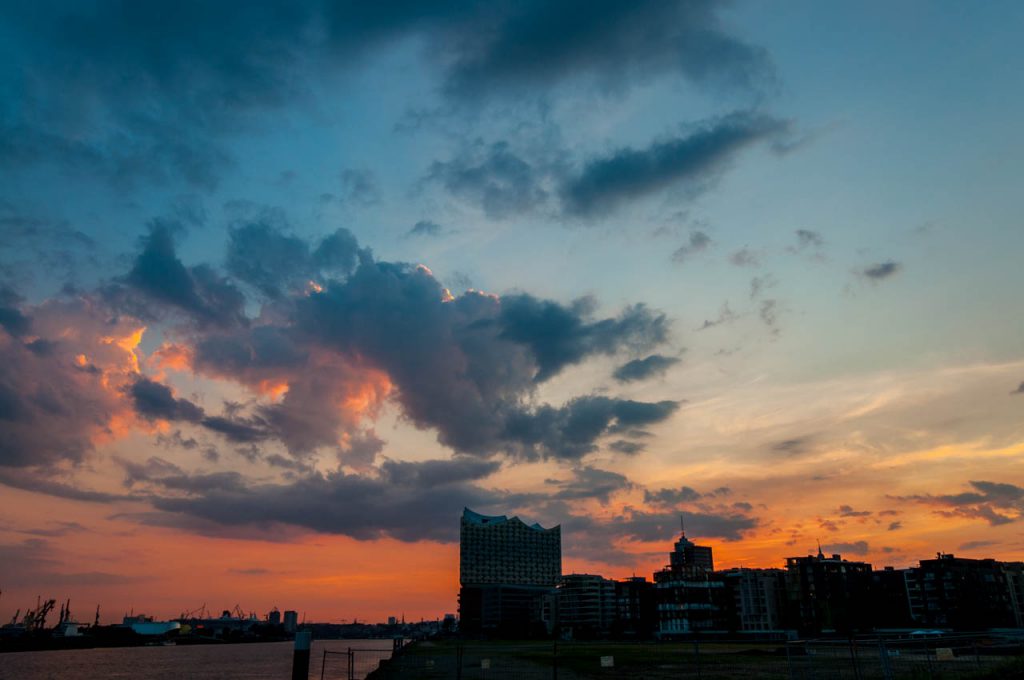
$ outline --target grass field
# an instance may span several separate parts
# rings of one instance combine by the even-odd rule
[[[876,646],[867,646],[853,650],[844,642],[787,648],[784,643],[700,642],[699,649],[691,642],[651,643],[511,641],[442,641],[415,643],[371,676],[372,680],[389,680],[393,678],[462,678],[466,680],[573,679],[628,678],[632,680],[667,680],[673,678],[698,678],[702,680],[756,679],[773,680],[824,680],[828,678],[856,680],[964,680],[1002,678],[1024,678],[1020,659],[972,654],[940,659],[932,653],[887,650],[884,659]]]

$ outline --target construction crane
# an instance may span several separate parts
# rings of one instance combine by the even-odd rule
[[[45,626],[46,618],[56,605],[56,599],[50,599],[43,602],[37,596],[37,606],[35,610],[31,609],[26,612],[23,621],[26,629],[30,631],[35,631],[42,630]]]
[[[206,603],[203,603],[200,607],[186,612],[182,613],[180,618],[183,620],[202,619],[209,618],[206,614]]]

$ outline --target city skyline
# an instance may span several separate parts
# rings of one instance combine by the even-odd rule
[[[1012,86],[1024,66],[1018,40],[1024,9],[1019,3],[785,4],[701,0],[636,3],[450,2],[429,7],[265,0],[239,7],[202,3],[0,2],[0,544],[0,615],[34,603],[37,595],[163,615],[218,602],[260,612],[283,605],[319,619],[383,620],[401,610],[413,621],[455,611],[462,508],[562,526],[563,573],[649,574],[659,568],[685,514],[687,531],[714,546],[716,566],[771,567],[783,556],[825,552],[896,568],[937,553],[1024,561],[1024,313],[1019,177],[1024,176],[1024,92]]]

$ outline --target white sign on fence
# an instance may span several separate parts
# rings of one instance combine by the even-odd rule
[[[614,667],[614,656],[600,656],[600,666],[603,668],[609,668]]]

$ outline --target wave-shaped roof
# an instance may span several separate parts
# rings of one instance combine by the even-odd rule
[[[561,525],[557,525],[551,529],[544,528],[538,522],[528,526],[516,516],[510,518],[504,515],[494,516],[484,515],[471,510],[465,506],[463,514],[463,520],[469,523],[481,525],[496,525],[511,522],[517,522],[537,531],[550,531],[559,527]]]

